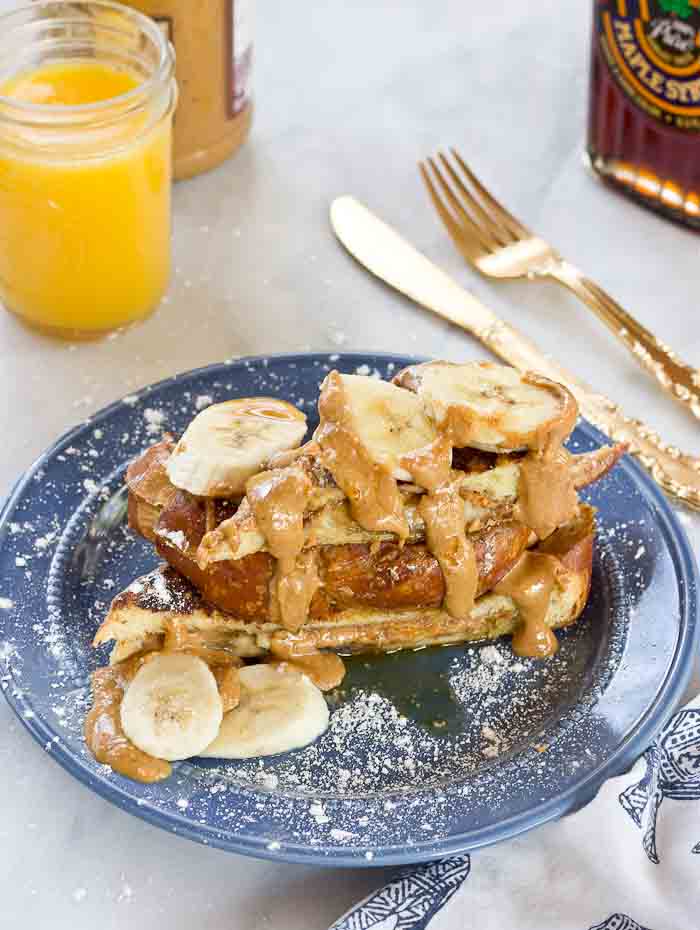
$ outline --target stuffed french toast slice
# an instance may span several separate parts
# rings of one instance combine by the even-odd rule
[[[163,766],[184,751],[241,758],[245,753],[282,751],[316,738],[328,721],[311,690],[332,690],[343,678],[342,655],[491,640],[509,634],[517,654],[544,659],[558,649],[554,630],[574,623],[584,609],[589,590],[595,529],[594,511],[578,499],[578,491],[604,475],[625,451],[619,444],[574,456],[563,446],[577,419],[576,401],[563,386],[492,363],[454,364],[436,361],[404,370],[392,382],[331,371],[320,387],[318,428],[304,445],[305,417],[284,401],[273,398],[242,398],[202,410],[177,442],[168,437],[145,451],[127,470],[130,527],[150,541],[166,563],[116,597],[94,640],[96,645],[112,642],[111,665],[95,675],[96,704],[85,733],[95,754],[134,777],[144,777],[144,755],[154,759],[152,778],[165,777]],[[184,706],[189,685],[178,691],[176,671],[218,700],[195,702],[205,720],[194,728]],[[310,714],[308,727],[301,719],[283,721],[290,687]],[[125,763],[124,747],[134,745],[138,766]],[[219,737],[200,747],[218,719]],[[267,726],[285,736],[276,742],[263,732]],[[168,656],[184,656],[184,664],[159,661]],[[270,672],[248,672],[262,663]],[[261,707],[279,708],[266,718]]]

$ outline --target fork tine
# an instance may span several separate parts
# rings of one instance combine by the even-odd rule
[[[459,154],[456,149],[451,148],[450,151],[471,184],[477,191],[483,200],[493,208],[519,239],[532,235],[531,231],[526,227],[502,206],[481,183],[469,168]]]
[[[419,170],[434,206],[456,247],[469,262],[473,263],[483,254],[483,250],[474,246],[466,241],[459,225],[442,201],[423,162],[419,162]]]
[[[471,216],[467,212],[457,199],[432,157],[427,159],[435,179],[436,180],[460,221],[459,226],[461,227],[463,238],[470,234],[476,237],[484,250],[491,252],[500,248],[502,243],[492,235],[488,227],[484,227]]]
[[[486,229],[495,241],[495,247],[510,245],[516,238],[509,228],[489,215],[475,196],[465,186],[443,153],[439,152],[438,157],[465,201],[470,212],[478,217],[477,221],[481,227]]]

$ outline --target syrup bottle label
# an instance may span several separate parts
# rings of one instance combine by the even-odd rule
[[[611,71],[624,93],[644,112],[661,123],[685,131],[700,131],[700,0],[601,0],[597,5],[597,27],[602,53]]]

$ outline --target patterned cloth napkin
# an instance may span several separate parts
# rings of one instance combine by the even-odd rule
[[[696,930],[700,927],[700,697],[674,715],[647,752],[626,775],[607,781],[593,801],[581,811],[510,842],[476,852],[410,868],[337,921],[332,930],[432,930]]]

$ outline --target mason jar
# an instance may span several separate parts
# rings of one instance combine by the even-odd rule
[[[155,308],[166,290],[170,269],[170,213],[172,117],[177,97],[172,46],[157,25],[139,12],[106,0],[84,2],[50,1],[32,3],[0,17],[0,300],[6,309],[35,327],[72,338],[92,336],[143,318]]]

